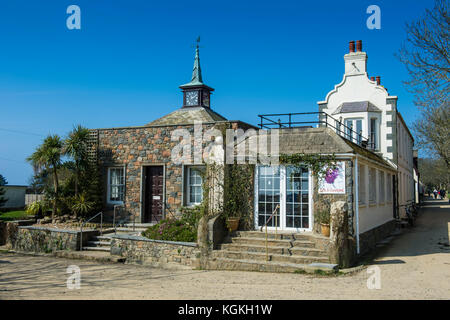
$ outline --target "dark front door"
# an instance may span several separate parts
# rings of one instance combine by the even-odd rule
[[[145,166],[143,172],[144,170],[144,207],[143,214],[144,214],[142,222],[146,223],[153,222],[157,222],[161,220],[163,216],[163,182],[164,178],[163,175],[163,166]]]

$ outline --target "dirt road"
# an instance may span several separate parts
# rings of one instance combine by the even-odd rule
[[[417,222],[416,227],[395,238],[387,248],[381,250],[373,265],[379,267],[381,289],[368,289],[367,280],[370,276],[365,269],[355,274],[330,277],[322,277],[298,274],[279,274],[248,272],[204,271],[173,271],[132,265],[110,264],[100,264],[86,261],[44,257],[28,256],[4,253],[0,254],[0,299],[450,299],[450,249],[449,245],[450,215],[450,205],[442,201],[431,201],[423,210]],[[81,271],[81,289],[67,289],[66,282],[68,276],[66,270],[69,265],[78,265]]]

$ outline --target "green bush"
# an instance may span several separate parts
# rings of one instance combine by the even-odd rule
[[[172,218],[163,219],[157,224],[148,228],[148,229],[141,234],[150,239],[161,240],[185,242],[197,242],[197,234],[198,222],[200,218],[200,207],[195,207],[193,208],[181,208],[182,216],[180,219]]]

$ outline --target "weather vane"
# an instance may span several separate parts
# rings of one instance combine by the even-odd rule
[[[200,42],[200,36],[198,36],[197,40],[196,38],[196,42],[193,46],[192,44],[192,47],[200,48],[199,44]]]

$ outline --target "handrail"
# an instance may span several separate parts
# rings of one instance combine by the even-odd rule
[[[265,128],[270,130],[273,126],[277,126],[280,128],[291,128],[296,125],[317,124],[320,126],[323,125],[331,128],[335,130],[339,135],[348,140],[355,142],[359,145],[363,145],[363,142],[368,144],[369,148],[374,149],[376,146],[374,140],[370,138],[364,137],[361,132],[356,132],[353,128],[348,126],[343,122],[326,113],[322,111],[320,112],[308,112],[296,113],[274,114],[259,114],[258,117],[260,117],[260,123],[259,125],[261,129]],[[320,119],[311,121],[291,121],[292,117],[297,115],[318,115]],[[268,117],[278,117],[280,116],[288,116],[288,122],[281,122],[281,120],[275,121]],[[333,120],[336,125],[333,125]]]
[[[276,230],[275,233],[277,236],[277,214],[276,216],[275,214],[278,208],[280,207],[280,204],[277,204],[277,205],[272,213],[263,226],[261,226],[261,230],[262,232],[262,228],[265,227],[265,237],[266,255],[266,261],[269,261],[268,256],[268,238],[267,225],[268,223],[273,217],[275,215],[275,226]]]
[[[95,218],[96,218],[99,214],[101,218],[100,223],[100,233],[102,236],[103,216],[103,212],[101,211],[95,215],[87,220],[81,224],[80,231],[80,249],[82,252],[83,246],[82,238],[83,232],[83,226],[90,221]]]

